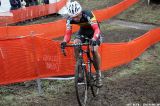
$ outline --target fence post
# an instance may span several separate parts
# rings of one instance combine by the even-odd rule
[[[32,39],[32,42],[33,46],[32,47],[35,61],[35,70],[37,74],[37,76],[39,76],[39,72],[37,71],[38,67],[37,63],[35,49],[36,51],[35,43],[34,39],[36,34],[33,30],[32,32],[31,30],[30,35]],[[36,79],[37,86],[38,94],[41,95],[42,95],[43,91],[41,86],[42,84],[40,78]]]
[[[150,5],[150,0],[148,0],[148,5]]]
[[[36,80],[37,84],[38,94],[41,95],[43,94],[43,91],[41,86],[42,84],[40,79],[38,79]]]

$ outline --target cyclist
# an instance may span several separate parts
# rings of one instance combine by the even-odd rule
[[[84,43],[85,41],[84,37],[85,37],[89,38],[90,40],[90,45],[95,49],[92,49],[93,59],[94,62],[93,63],[95,67],[96,71],[96,84],[99,88],[100,87],[103,85],[101,77],[100,63],[101,61],[100,55],[98,51],[98,48],[100,44],[100,34],[101,32],[97,21],[96,18],[92,12],[88,10],[83,10],[82,12],[82,8],[81,5],[76,1],[72,1],[74,2],[70,2],[67,6],[68,15],[66,23],[66,31],[63,42],[61,44],[61,48],[64,49],[66,44],[70,41],[72,33],[72,24],[76,24],[80,26],[80,28],[78,32],[75,36],[74,43]],[[78,49],[75,49],[75,57],[77,61],[78,53]],[[82,37],[83,35],[85,36],[83,37]]]

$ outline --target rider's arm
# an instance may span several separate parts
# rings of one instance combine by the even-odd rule
[[[98,39],[100,35],[100,31],[99,26],[96,19],[95,15],[92,13],[92,17],[88,19],[90,20],[89,21],[94,31],[94,33],[93,37],[96,41]]]
[[[99,37],[100,35],[100,30],[98,24],[99,23],[96,23],[91,25],[94,31],[94,33],[93,37],[96,41]]]
[[[66,25],[66,34],[65,32],[64,40],[63,41],[68,43],[71,39],[72,31],[72,27],[70,23],[70,20],[67,20]]]

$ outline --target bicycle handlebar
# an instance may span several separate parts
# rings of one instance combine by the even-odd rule
[[[75,47],[88,46],[91,44],[87,43],[77,43],[75,44],[68,44],[64,47]],[[61,49],[64,56],[66,56],[65,48],[63,49]]]
[[[88,43],[78,43],[74,44],[68,44],[64,47],[73,47],[84,46],[88,46],[90,44]]]

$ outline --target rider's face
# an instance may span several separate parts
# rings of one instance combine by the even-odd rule
[[[74,17],[71,18],[74,18],[72,19],[76,21],[80,21],[81,17],[82,17],[82,13],[80,13],[80,14]]]

